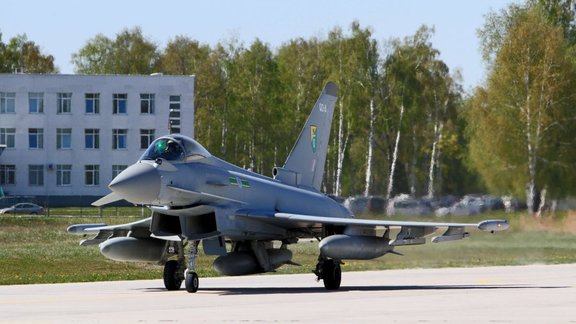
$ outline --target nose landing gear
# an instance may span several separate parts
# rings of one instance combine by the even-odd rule
[[[188,271],[186,271],[184,249],[186,243],[180,242],[168,242],[165,253],[167,259],[171,255],[178,254],[178,260],[167,260],[164,265],[163,277],[165,288],[170,291],[180,290],[183,281],[185,282],[185,286],[187,291],[192,293],[198,291],[199,282],[198,275],[194,272],[195,266],[195,262],[197,255],[199,241],[194,241],[191,248],[190,255],[190,261]]]
[[[198,291],[199,283],[199,278],[197,274],[194,270],[195,270],[196,259],[198,254],[198,248],[200,241],[193,241],[193,243],[190,252],[189,262],[189,266],[186,275],[185,281],[185,285],[187,292],[191,293],[195,293]]]

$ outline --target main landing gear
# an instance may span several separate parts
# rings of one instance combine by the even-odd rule
[[[180,270],[180,263],[176,260],[167,261],[164,267],[163,277],[165,288],[170,291],[179,290],[184,279],[184,271]]]
[[[189,265],[187,271],[185,268],[184,244],[181,242],[168,246],[168,254],[178,254],[178,260],[170,260],[166,262],[164,266],[163,277],[165,288],[170,291],[179,290],[184,280],[186,289],[189,293],[193,293],[197,292],[199,285],[199,278],[195,271],[195,265],[198,252],[198,246],[201,241],[193,241],[190,252],[189,261]]]
[[[320,256],[314,272],[317,276],[317,280],[323,280],[324,285],[327,290],[336,290],[340,288],[341,282],[341,260],[329,259]]]

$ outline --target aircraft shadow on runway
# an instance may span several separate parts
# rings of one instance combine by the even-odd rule
[[[322,287],[236,287],[232,288],[220,287],[212,287],[204,288],[200,287],[198,293],[207,292],[212,293],[216,293],[220,295],[260,295],[283,294],[307,294],[316,293],[320,294],[359,291],[365,291],[369,292],[378,291],[401,291],[434,290],[494,290],[517,289],[557,289],[572,288],[568,286],[549,286],[519,285],[513,285],[412,285],[408,286],[404,285],[394,286],[342,286],[339,290],[329,291]],[[152,289],[143,289],[149,292],[169,292],[163,289],[150,288]]]

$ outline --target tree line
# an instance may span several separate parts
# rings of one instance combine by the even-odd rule
[[[158,72],[173,75],[195,75],[196,138],[213,154],[244,167],[270,176],[273,166],[282,165],[323,85],[329,80],[336,82],[339,88],[323,187],[326,192],[341,196],[378,194],[388,197],[401,193],[428,197],[486,191],[525,197],[533,211],[546,196],[556,199],[573,194],[576,128],[572,126],[576,116],[573,90],[576,70],[574,51],[576,39],[574,3],[570,0],[531,0],[523,4],[513,4],[499,12],[489,12],[478,35],[487,67],[486,82],[469,94],[463,93],[459,71],[451,71],[432,44],[433,28],[422,26],[412,36],[380,42],[373,38],[371,29],[354,22],[345,30],[336,26],[324,37],[290,39],[275,49],[258,39],[247,46],[233,39],[210,46],[183,35],[172,38],[163,49],[145,37],[139,27],[123,30],[113,39],[97,34],[72,56],[75,72],[82,74],[148,74]],[[0,42],[0,67],[14,66],[14,62],[5,59],[8,46]],[[46,70],[26,68],[30,72],[57,72],[46,63]],[[36,54],[46,62],[52,57]],[[25,37],[19,36],[21,44],[27,43]],[[22,59],[16,63],[27,65]]]
[[[373,38],[371,30],[354,21],[347,31],[335,26],[325,38],[291,39],[275,49],[258,39],[246,46],[233,39],[210,47],[186,36],[177,36],[169,41],[163,50],[144,37],[141,28],[123,29],[114,40],[98,34],[72,57],[77,73],[147,74],[157,72],[173,75],[196,75],[196,136],[213,154],[260,173],[271,174],[273,166],[282,165],[323,86],[330,79],[339,85],[339,98],[336,108],[327,162],[324,191],[338,195],[375,194],[390,196],[406,192],[416,196],[471,191],[480,187],[464,164],[465,149],[462,122],[458,111],[463,101],[459,75],[451,72],[431,43],[434,30],[423,25],[415,34],[404,39],[394,39],[382,44]]]

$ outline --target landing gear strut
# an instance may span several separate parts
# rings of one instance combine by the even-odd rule
[[[201,241],[193,241],[190,252],[189,262],[189,266],[187,272],[186,271],[185,285],[187,292],[192,293],[197,292],[199,285],[199,278],[197,274],[194,270],[195,270],[196,259],[198,254],[198,246]]]
[[[341,263],[339,260],[331,259],[327,259],[321,256],[314,272],[317,276],[317,280],[323,280],[324,285],[327,290],[336,290],[340,288],[341,282]]]

